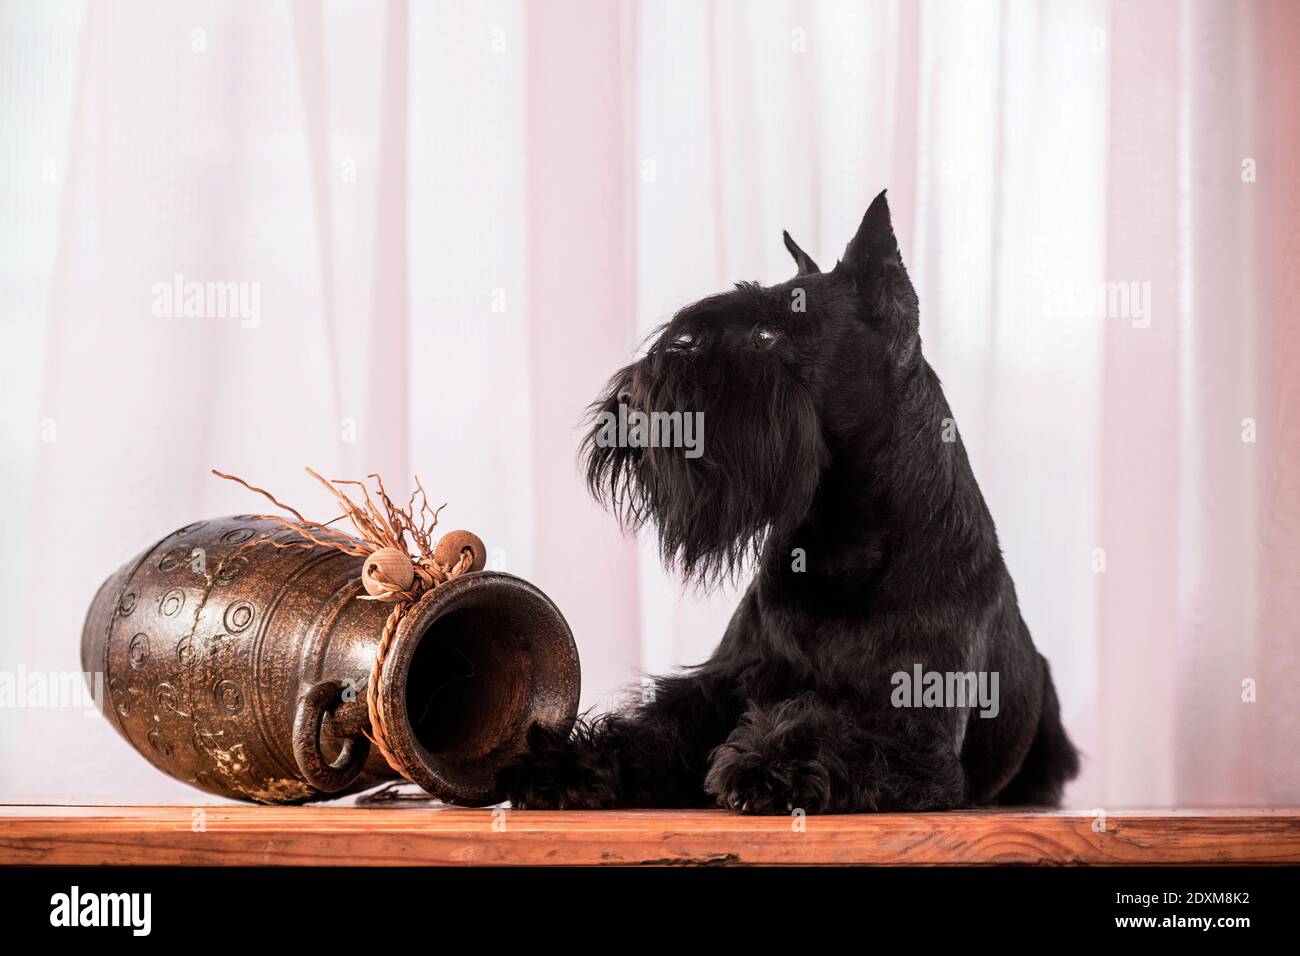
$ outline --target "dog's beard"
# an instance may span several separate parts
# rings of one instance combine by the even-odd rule
[[[799,524],[810,508],[827,453],[814,403],[802,388],[777,381],[747,383],[749,388],[731,392],[716,381],[712,387],[683,383],[679,376],[645,382],[636,365],[615,374],[603,398],[592,406],[593,427],[583,442],[582,453],[590,492],[630,531],[650,524],[656,531],[662,562],[701,587],[736,579],[758,556],[771,529]],[[637,410],[702,414],[703,439],[699,457],[688,457],[683,447],[621,447],[602,440],[602,424],[630,397]]]

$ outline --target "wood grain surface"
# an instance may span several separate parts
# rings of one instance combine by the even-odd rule
[[[807,817],[744,817],[720,810],[568,812],[463,809],[441,806],[339,806],[279,807],[221,805],[202,807],[0,807],[0,864],[73,865],[309,865],[313,866],[500,865],[701,865],[734,864],[801,865],[935,865],[954,864],[1103,865],[1300,864],[1300,810],[1121,811],[1103,821],[1085,811],[995,811]]]

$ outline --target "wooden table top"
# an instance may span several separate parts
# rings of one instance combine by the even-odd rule
[[[284,807],[223,804],[202,806],[0,806],[0,864],[77,865],[307,865],[311,866],[757,864],[978,865],[982,864],[1099,865],[1300,864],[1300,809],[1131,810],[1110,812],[1009,810],[908,814],[868,814],[798,818],[741,816],[721,810],[567,812],[456,808],[399,796],[337,804]]]

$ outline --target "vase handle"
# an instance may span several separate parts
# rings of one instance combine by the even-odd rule
[[[312,685],[299,696],[293,727],[293,751],[299,769],[309,784],[325,793],[333,793],[344,789],[355,781],[363,769],[370,752],[370,742],[365,736],[345,738],[339,756],[332,762],[327,761],[319,745],[324,717],[340,703],[343,686],[337,681],[322,681]]]

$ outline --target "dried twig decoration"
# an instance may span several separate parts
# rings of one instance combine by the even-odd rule
[[[419,477],[404,509],[393,504],[378,473],[367,476],[375,483],[374,496],[364,482],[353,480],[328,480],[309,468],[305,469],[332,494],[343,513],[325,523],[308,520],[299,511],[279,501],[271,493],[234,476],[212,469],[215,476],[236,482],[268,499],[278,508],[292,515],[264,514],[255,517],[277,523],[298,537],[287,540],[276,540],[280,531],[264,533],[245,542],[234,554],[265,544],[277,548],[328,548],[364,559],[361,578],[366,594],[357,598],[392,603],[369,679],[367,694],[372,731],[367,735],[396,769],[400,766],[386,745],[381,713],[383,663],[403,615],[422,594],[461,574],[482,569],[486,562],[485,546],[479,537],[468,531],[450,531],[434,544],[432,536],[444,504],[432,509]],[[355,529],[355,537],[328,527],[346,517]],[[345,486],[360,488],[360,501],[355,501],[346,493]]]

